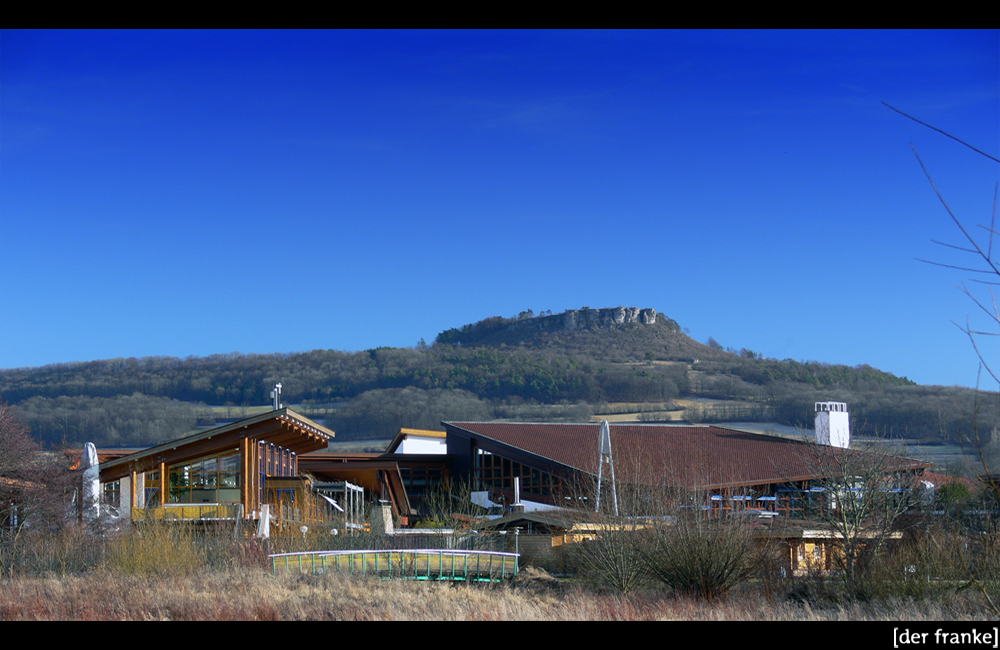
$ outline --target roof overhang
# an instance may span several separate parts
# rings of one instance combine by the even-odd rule
[[[407,428],[401,428],[386,448],[386,453],[394,453],[406,438],[410,437],[419,439],[432,440],[446,440],[446,431],[426,430]]]
[[[333,431],[287,408],[282,408],[169,442],[100,464],[100,474],[102,483],[126,477],[132,471],[148,471],[162,464],[173,465],[238,448],[244,439],[248,439],[254,443],[265,442],[279,446],[297,454],[324,449],[335,435]]]

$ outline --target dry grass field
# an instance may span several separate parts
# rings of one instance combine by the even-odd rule
[[[140,621],[145,620],[195,621],[272,620],[405,621],[857,621],[977,621],[989,617],[973,594],[940,601],[893,601],[871,604],[853,603],[820,607],[803,602],[768,599],[750,589],[713,603],[674,596],[662,591],[642,592],[625,596],[558,580],[529,569],[511,583],[498,585],[375,580],[367,577],[338,574],[315,575],[293,574],[275,576],[263,569],[197,571],[188,575],[137,575],[99,570],[78,575],[0,578],[0,620]]]

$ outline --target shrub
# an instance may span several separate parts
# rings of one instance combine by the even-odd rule
[[[605,528],[596,539],[580,543],[577,553],[577,562],[583,574],[590,580],[600,585],[609,587],[624,594],[643,586],[649,581],[642,547],[641,530],[626,518],[616,518],[608,520]]]
[[[686,595],[712,600],[721,597],[753,576],[756,564],[754,558],[758,552],[751,528],[744,522],[737,519],[709,520],[695,515],[679,517],[674,524],[649,529],[649,534],[643,535],[639,548],[649,575],[669,587]]]
[[[169,523],[152,521],[142,523],[123,533],[108,540],[106,567],[127,574],[162,574],[185,575],[193,573],[207,564],[204,555],[195,542],[195,533],[186,526]]]

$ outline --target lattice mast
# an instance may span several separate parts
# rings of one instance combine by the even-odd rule
[[[613,504],[615,517],[619,515],[618,503],[613,458],[610,437],[610,428],[609,423],[606,419],[601,425],[599,437],[598,479],[595,512],[599,512],[602,488],[603,474],[603,468],[606,461],[610,468]]]

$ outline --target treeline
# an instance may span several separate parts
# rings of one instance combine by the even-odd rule
[[[299,400],[332,397],[344,390],[353,395],[377,386],[378,376],[364,353],[350,353],[326,350],[297,354],[242,355],[238,353],[181,359],[170,357],[121,358],[98,361],[49,365],[38,368],[0,370],[0,395],[10,403],[17,403],[34,396],[50,397],[71,396],[109,397],[135,393],[210,404],[266,404],[273,383],[282,382],[284,394]]]
[[[975,439],[977,432],[984,442],[988,442],[994,429],[1000,425],[996,393],[981,393],[967,388],[932,386],[895,386],[859,389],[841,388],[834,390],[805,390],[799,385],[774,386],[774,421],[793,426],[812,426],[815,401],[842,401],[848,403],[852,430],[860,435],[874,435],[891,438],[905,438],[932,443],[963,444]]]
[[[495,316],[470,324],[465,325],[460,328],[451,328],[439,334],[436,339],[437,343],[452,345],[478,341],[507,329],[508,325],[518,320]]]
[[[479,421],[491,418],[491,405],[468,391],[449,389],[421,389],[413,387],[378,389],[366,392],[351,400],[345,407],[335,410],[325,423],[337,432],[338,437],[350,439],[391,439],[402,427],[410,428],[440,430],[442,420],[462,420]]]
[[[852,367],[804,361],[766,359],[752,352],[735,353],[694,341],[665,316],[652,325],[633,324],[603,329],[533,329],[530,319],[491,319],[442,334],[433,345],[348,352],[330,350],[264,355],[225,354],[183,359],[160,357],[117,359],[0,371],[0,398],[18,408],[31,425],[35,437],[49,444],[91,442],[101,445],[141,446],[176,438],[195,427],[215,423],[208,405],[239,407],[268,404],[272,385],[282,383],[282,400],[320,414],[342,439],[387,437],[400,427],[437,428],[441,420],[489,419],[534,409],[554,419],[593,410],[592,405],[620,403],[665,404],[684,397],[735,401],[725,409],[709,406],[689,409],[689,420],[771,420],[794,426],[812,426],[814,401],[848,401],[853,423],[894,435],[953,443],[968,436],[974,412],[981,431],[992,431],[997,414],[976,406],[974,390],[922,386],[868,366]],[[518,338],[494,345],[451,345],[446,340],[475,333],[481,341],[494,331],[509,334],[511,322],[524,323]]]
[[[381,348],[355,353],[322,351],[285,355],[226,355],[182,360],[166,358],[123,359],[0,371],[0,397],[15,405],[34,397],[81,397],[104,398],[137,394],[167,398],[192,403],[246,405],[267,404],[272,386],[280,381],[284,400],[289,403],[320,403],[350,399],[373,389],[406,388],[466,390],[488,400],[515,397],[547,403],[562,401],[655,401],[675,398],[686,387],[684,369],[669,367],[630,367],[562,356],[552,350],[435,347],[425,349]]]
[[[193,404],[167,398],[136,394],[111,397],[63,396],[54,398],[35,396],[21,402],[14,407],[30,428],[34,438],[50,447],[78,444],[91,441],[101,446],[116,447],[142,447],[178,437],[200,425],[209,426],[215,423],[210,410]]]

